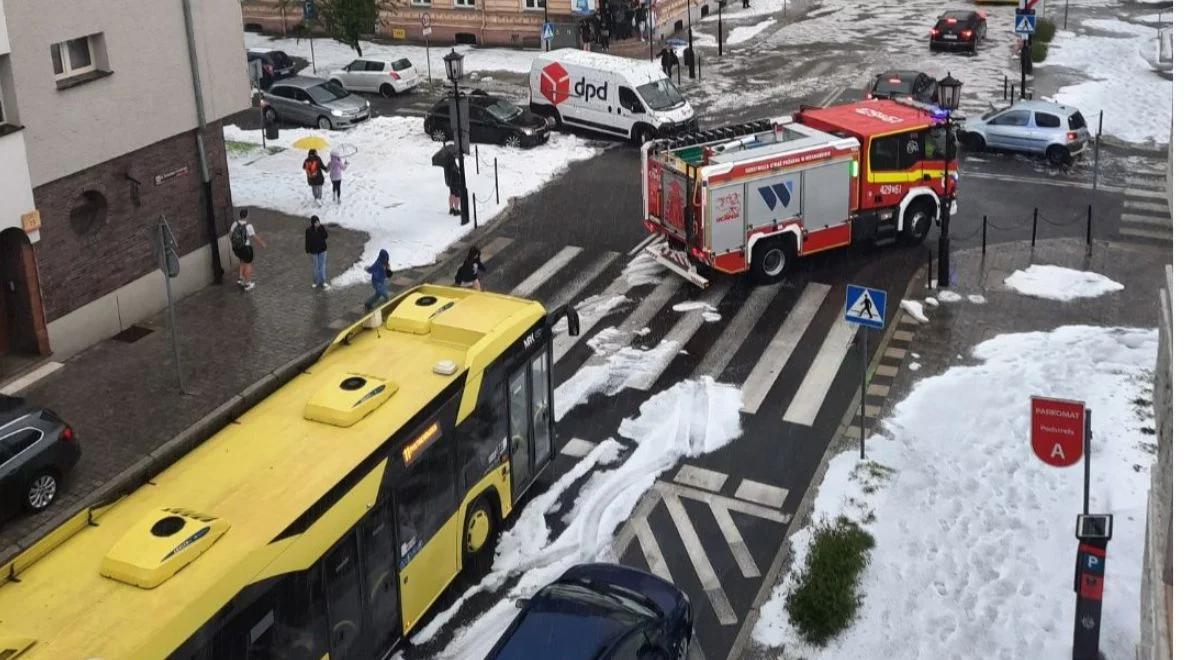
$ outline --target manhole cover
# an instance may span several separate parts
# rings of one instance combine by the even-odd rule
[[[112,339],[126,343],[133,343],[152,333],[152,329],[137,325],[133,325],[117,334]]]

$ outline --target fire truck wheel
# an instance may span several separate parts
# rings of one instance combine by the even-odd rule
[[[775,238],[761,242],[755,246],[751,264],[751,272],[754,279],[761,284],[768,284],[780,280],[788,271],[795,252],[794,238]]]
[[[924,242],[931,228],[934,211],[932,203],[922,200],[911,203],[905,213],[904,224],[904,232],[907,242],[913,245],[919,245]]]

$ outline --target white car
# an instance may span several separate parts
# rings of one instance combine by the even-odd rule
[[[419,83],[419,77],[408,59],[402,58],[392,61],[374,58],[362,58],[353,61],[341,70],[330,75],[330,82],[340,85],[348,90],[378,93],[386,97],[390,97],[413,88]]]

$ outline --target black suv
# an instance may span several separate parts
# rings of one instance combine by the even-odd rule
[[[895,99],[899,98],[913,100],[923,103],[937,104],[937,83],[933,77],[920,71],[908,70],[890,70],[877,75],[865,90],[865,99]]]
[[[0,507],[9,515],[23,508],[27,511],[38,512],[47,508],[57,497],[64,477],[80,459],[81,451],[74,430],[51,410],[29,405],[21,398],[0,395],[0,494]]]
[[[542,144],[548,139],[549,123],[543,118],[502,98],[492,95],[477,89],[469,94],[460,96],[469,106],[470,142],[501,144],[505,146],[529,148]],[[436,141],[447,141],[453,139],[450,123],[450,110],[451,100],[449,95],[436,102],[426,115],[424,122],[424,131]]]
[[[255,49],[247,50],[247,62],[259,61],[261,65],[262,75],[260,82],[260,88],[264,90],[269,89],[273,83],[283,78],[295,75],[295,64],[291,57],[281,50]]]

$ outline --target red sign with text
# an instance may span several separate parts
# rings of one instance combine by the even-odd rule
[[[1084,402],[1041,397],[1031,397],[1031,442],[1034,453],[1044,462],[1055,467],[1067,467],[1079,461],[1083,454],[1084,448],[1086,406]]]

